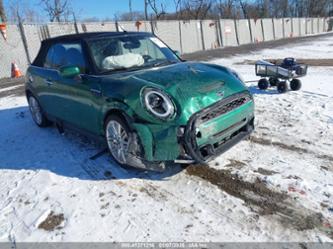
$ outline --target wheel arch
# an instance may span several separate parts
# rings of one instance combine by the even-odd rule
[[[106,108],[108,109],[104,112],[103,117],[102,125],[103,133],[103,134],[105,133],[106,123],[107,120],[109,116],[114,115],[116,115],[124,119],[124,120],[132,131],[133,127],[132,128],[131,124],[133,120],[127,112],[128,112],[128,108],[122,108],[119,106],[115,107],[114,105],[113,107]]]

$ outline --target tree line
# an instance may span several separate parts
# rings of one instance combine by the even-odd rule
[[[322,17],[333,16],[333,0],[128,0],[128,11],[115,14],[117,15],[102,19],[94,17],[88,18],[80,18],[80,11],[72,9],[71,0],[40,0],[40,5],[47,16],[49,21],[53,22],[72,21],[76,19],[87,22],[92,21],[127,21],[150,20],[187,20],[194,19],[198,20],[207,19],[229,19],[251,18],[255,19],[262,18],[301,17]],[[27,22],[43,22],[41,15],[27,2],[23,0],[12,0],[7,8],[4,9],[3,0],[0,0],[0,17],[2,21],[8,20],[14,22],[19,20]],[[133,1],[141,1],[143,11],[133,10],[132,5]],[[112,0],[110,0],[110,6],[112,6]]]
[[[256,19],[261,18],[303,17],[325,17],[333,15],[333,0],[173,0],[175,12],[173,13],[165,13],[165,1],[159,0],[145,0],[146,4],[144,5],[151,8],[154,14],[153,19],[179,19],[183,20],[194,19],[206,19],[229,18],[233,19],[248,18]],[[126,13],[122,13],[121,19],[127,19]],[[137,16],[138,19],[142,19],[144,16]]]

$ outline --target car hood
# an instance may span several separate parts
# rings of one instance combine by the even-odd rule
[[[208,106],[213,104],[218,101],[231,95],[239,92],[247,90],[247,89],[244,85],[228,68],[212,64],[191,62],[183,62],[162,67],[130,72],[123,74],[116,81],[125,81],[133,86],[141,88],[145,86],[158,88],[164,91],[170,95],[181,113],[184,119],[188,119],[193,114]],[[128,91],[130,96],[133,92]]]

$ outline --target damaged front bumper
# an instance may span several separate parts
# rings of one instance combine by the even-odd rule
[[[212,160],[228,150],[242,140],[247,138],[254,129],[254,105],[252,97],[248,92],[242,92],[244,93],[235,94],[193,115],[190,119],[185,129],[182,141],[187,155],[195,162],[204,164]]]
[[[216,103],[192,115],[190,119],[185,126],[165,126],[164,128],[139,124],[135,124],[135,128],[139,135],[143,146],[146,160],[155,162],[160,161],[173,161],[177,163],[200,163],[205,164],[223,153],[242,140],[248,137],[254,129],[254,103],[251,95],[247,91],[241,93],[235,94]]]

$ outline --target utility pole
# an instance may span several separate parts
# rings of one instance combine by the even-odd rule
[[[6,22],[7,20],[4,7],[3,0],[0,0],[0,18],[2,22]]]
[[[133,15],[132,4],[132,0],[129,0],[129,6],[130,18],[132,22],[133,20]]]

